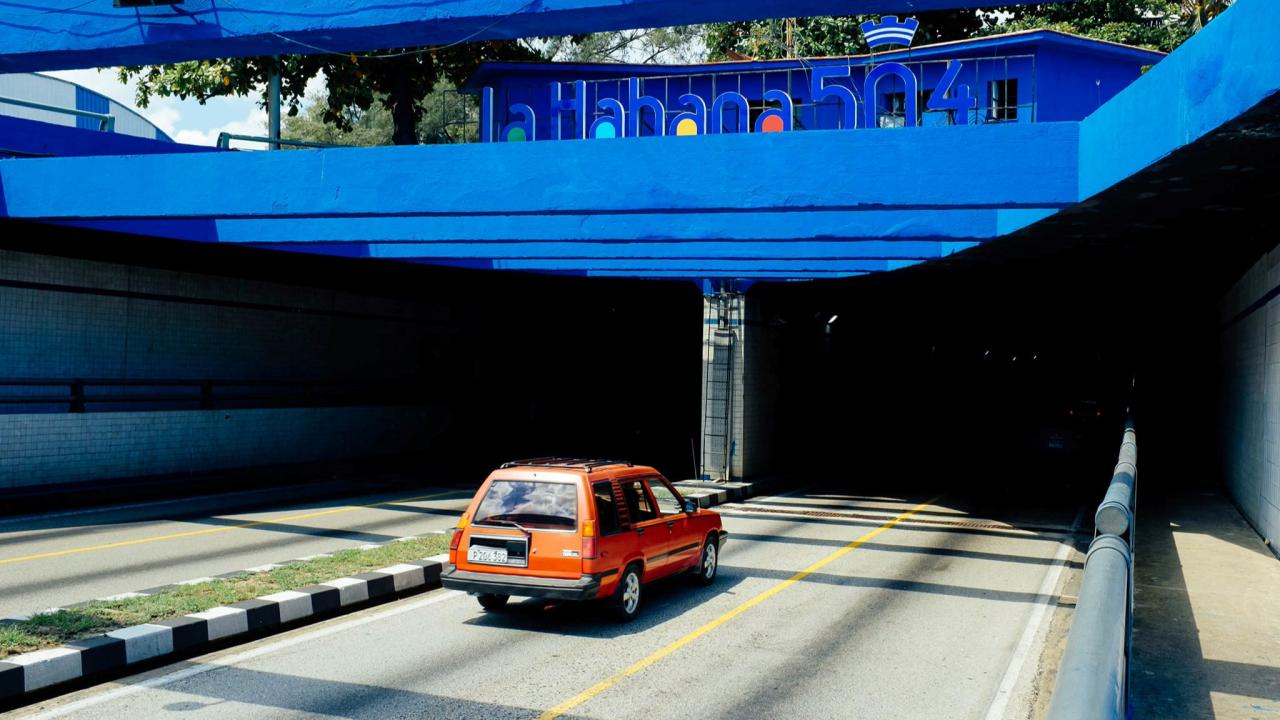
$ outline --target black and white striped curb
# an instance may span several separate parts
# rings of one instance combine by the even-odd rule
[[[234,580],[253,574],[273,571],[291,564],[301,563],[323,558],[333,557],[336,551],[305,556],[289,560],[262,565],[212,576],[195,578],[161,586],[48,608],[29,614],[0,618],[0,626],[25,622],[37,615],[51,614],[64,610],[80,609],[100,602],[109,602],[155,595],[171,591],[180,587],[194,585],[222,580]],[[433,530],[418,536],[401,537],[384,543],[372,543],[349,548],[367,551],[377,549],[392,543],[418,540],[429,535],[441,535],[450,534],[451,530]]]
[[[773,490],[779,483],[779,479],[774,477],[766,477],[748,482],[729,482],[690,480],[681,481],[674,483],[685,498],[695,500],[701,508],[708,508],[731,502],[738,502]]]
[[[129,627],[64,645],[0,660],[0,704],[10,703],[28,694],[68,682],[119,671],[131,665],[171,655],[189,654],[211,644],[268,633],[299,621],[335,614],[405,593],[440,587],[441,562],[434,559],[403,563],[294,590],[285,591],[171,619]]]

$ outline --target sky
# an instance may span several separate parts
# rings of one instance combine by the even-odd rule
[[[177,142],[213,146],[222,132],[258,136],[266,135],[267,114],[265,110],[258,107],[258,99],[237,97],[213,98],[203,105],[196,101],[153,97],[148,108],[137,108],[134,83],[125,84],[118,81],[115,68],[49,72],[45,74],[71,81],[135,109]],[[315,80],[308,87],[308,96],[314,96],[313,90],[321,86],[319,81]],[[261,147],[243,146],[247,149],[261,149]]]
[[[223,132],[255,136],[266,136],[267,111],[257,106],[261,98],[239,97],[221,97],[211,99],[202,105],[198,101],[153,97],[148,108],[137,108],[135,83],[120,83],[116,68],[104,68],[47,72],[43,73],[79,84],[136,110],[177,142],[210,146],[216,145],[219,134]],[[308,84],[306,98],[313,98],[323,92],[324,82],[322,77],[316,77]],[[232,147],[247,149],[265,149],[261,144],[232,143]],[[620,61],[632,61],[640,58],[622,57]],[[643,48],[634,48],[637,54],[642,55]]]

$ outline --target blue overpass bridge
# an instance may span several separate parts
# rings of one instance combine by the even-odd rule
[[[8,144],[17,151],[40,140],[40,151],[63,156],[5,165],[0,171],[4,217],[176,239],[460,266],[598,275],[708,280],[795,279],[849,276],[896,269],[952,254],[1029,227],[1095,196],[1172,153],[1197,143],[1269,97],[1277,88],[1265,28],[1273,10],[1265,4],[1244,3],[1171,57],[1043,31],[846,59],[673,68],[656,78],[652,69],[553,65],[485,68],[473,84],[498,90],[499,100],[485,119],[491,130],[508,128],[511,105],[523,105],[544,115],[534,142],[288,152],[178,154],[170,143],[120,148],[127,156],[74,157],[78,145],[69,141],[61,154],[40,129],[12,120]],[[799,123],[791,132],[729,132],[739,114],[755,123],[765,108],[761,89],[738,95],[750,107],[727,106],[727,128],[699,139],[644,137],[624,142],[549,140],[550,135],[572,138],[573,112],[550,115],[546,90],[553,81],[568,94],[585,78],[597,105],[608,74],[639,77],[639,93],[667,108],[656,131],[650,113],[633,113],[649,126],[638,134],[658,134],[682,109],[674,86],[701,84],[692,107],[719,99],[710,86],[762,88],[786,95]],[[61,52],[59,58],[102,58],[97,35]],[[862,78],[872,64],[903,69],[867,89]],[[966,97],[964,110],[929,109],[925,97]],[[148,9],[139,17],[158,28],[175,21],[164,10]],[[12,26],[12,48],[44,37]],[[907,122],[901,105],[909,79],[914,116]],[[4,60],[24,69],[37,61],[15,52]],[[167,43],[154,43],[151,57],[167,58]],[[994,94],[1013,88],[1012,106]],[[103,183],[109,177],[130,177],[129,183]],[[953,64],[957,75],[939,85]],[[581,121],[601,115],[583,110]]]

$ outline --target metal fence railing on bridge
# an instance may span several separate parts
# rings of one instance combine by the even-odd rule
[[[1129,419],[1109,488],[1095,515],[1095,536],[1088,551],[1075,614],[1049,708],[1048,720],[1119,720],[1128,716],[1129,669],[1133,626],[1133,543],[1135,531],[1137,446],[1133,421]]]

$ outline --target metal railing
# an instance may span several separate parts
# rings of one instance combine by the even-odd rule
[[[336,406],[362,404],[411,404],[422,400],[422,392],[415,384],[404,382],[243,380],[229,379],[140,379],[34,378],[30,379],[0,379],[0,414],[113,412],[155,410],[207,410],[282,407]]]
[[[217,148],[225,150],[230,149],[230,141],[239,141],[259,143],[268,145],[318,149],[346,147],[351,146],[276,138],[261,136],[254,136],[221,132],[217,141]]]
[[[51,105],[4,96],[0,96],[0,104],[12,105],[25,108],[98,120],[100,132],[115,132],[115,119],[113,115]]]
[[[1135,529],[1137,445],[1133,421],[1128,420],[1117,463],[1108,490],[1095,515],[1095,535],[1088,552],[1074,617],[1047,715],[1048,720],[1120,720],[1127,717],[1129,677],[1133,623],[1133,542]]]

